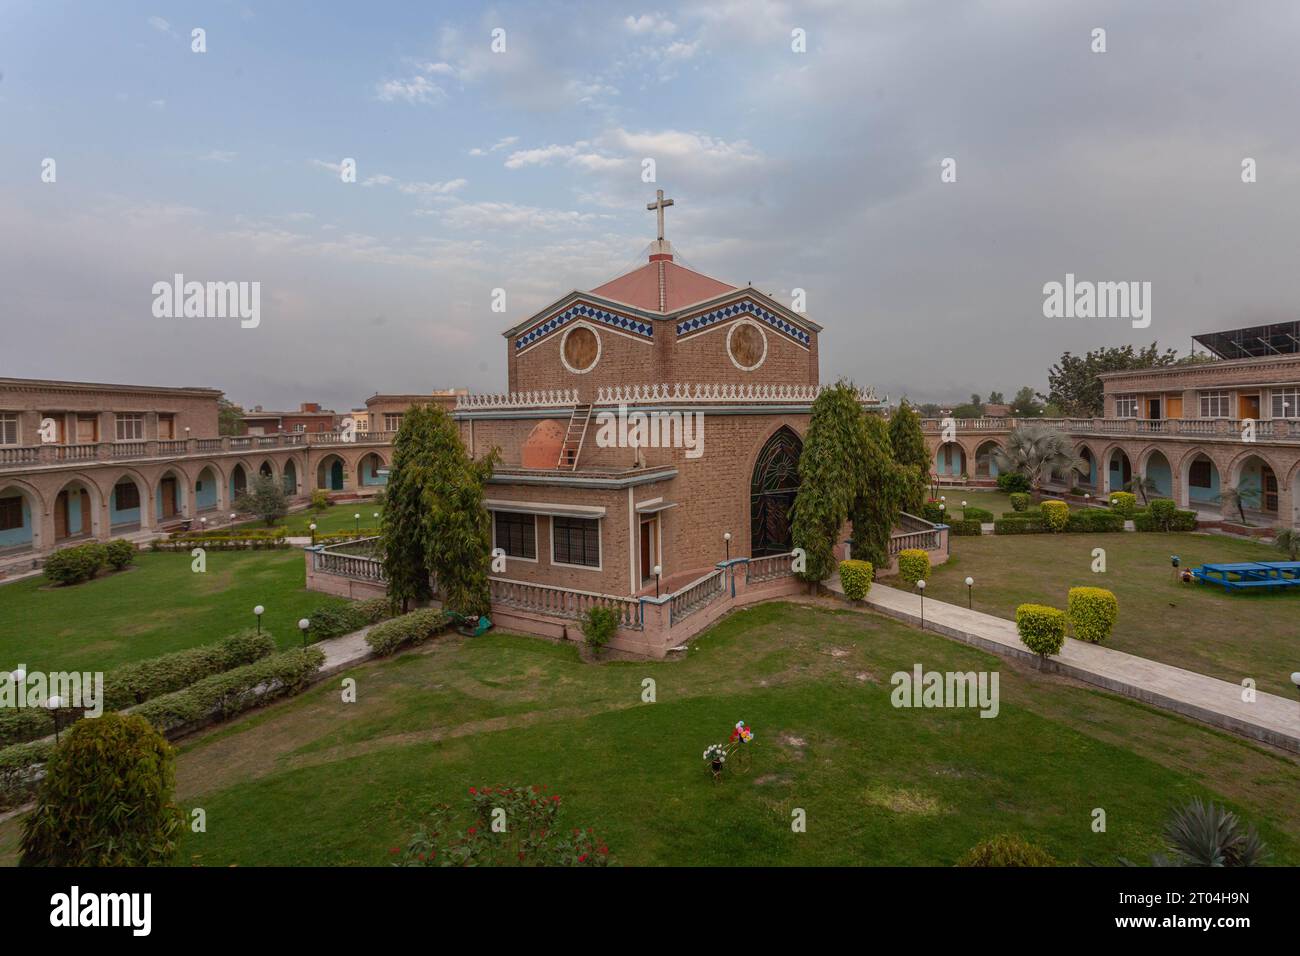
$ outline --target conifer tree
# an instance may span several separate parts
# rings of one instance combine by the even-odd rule
[[[858,459],[859,467],[857,493],[850,507],[854,558],[871,562],[874,568],[884,568],[890,563],[889,542],[899,516],[900,505],[915,483],[915,468],[900,464],[893,459],[890,429],[880,416],[863,412],[862,417],[863,438]]]
[[[470,459],[454,422],[444,410],[435,407],[432,469],[437,478],[425,548],[426,566],[434,578],[444,607],[469,615],[487,614],[490,603],[489,575],[491,556],[491,517],[483,503],[484,487],[500,458],[496,449],[477,461]]]
[[[890,419],[888,429],[889,444],[893,459],[901,468],[900,477],[903,484],[899,506],[902,510],[912,514],[920,514],[926,498],[930,465],[930,458],[924,439],[919,417],[914,409],[904,400]]]
[[[814,403],[799,462],[800,484],[793,507],[792,538],[795,547],[803,549],[806,555],[806,570],[799,575],[805,581],[818,582],[828,577],[834,568],[833,549],[837,535],[846,521],[860,485],[857,462],[863,439],[862,411],[855,390],[848,384],[841,382],[822,391]]]
[[[383,564],[390,600],[406,611],[412,602],[423,602],[432,597],[426,554],[427,543],[430,539],[436,481],[434,469],[435,419],[429,406],[418,405],[410,408],[404,415],[394,441],[381,524],[383,548]]]

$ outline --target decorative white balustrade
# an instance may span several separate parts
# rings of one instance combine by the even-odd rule
[[[617,596],[498,578],[489,578],[492,603],[522,610],[528,610],[551,616],[578,620],[590,609],[596,607],[610,608],[618,612],[620,627],[637,629],[642,627],[641,606],[638,598]]]
[[[675,592],[669,598],[669,626],[674,625],[726,595],[728,568],[718,568]]]
[[[323,548],[312,551],[313,571],[323,572],[353,579],[383,584],[385,578],[381,559],[345,551],[342,546],[332,548]],[[379,538],[368,538],[346,543],[353,547],[364,543],[378,542]]]
[[[1216,437],[1239,439],[1245,427],[1243,419],[1142,419],[1138,418],[1052,419],[1037,418],[1021,419],[1014,418],[944,419],[927,418],[921,420],[922,430],[927,433],[942,433],[946,424],[958,432],[981,431],[1009,431],[1022,426],[1045,425],[1073,434],[1135,435],[1173,437]],[[1283,441],[1300,440],[1300,419],[1255,419],[1253,423],[1256,440]]]
[[[793,575],[793,552],[747,559],[747,583],[754,583],[772,580]]]
[[[733,402],[811,404],[827,386],[822,385],[736,383],[700,384],[670,383],[602,386],[597,388],[595,405],[670,403]],[[878,403],[874,389],[858,389],[859,402]]]
[[[571,406],[578,403],[578,394],[576,389],[548,389],[495,394],[461,394],[457,396],[456,410],[484,410]]]

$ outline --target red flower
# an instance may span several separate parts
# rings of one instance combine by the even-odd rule
[[[399,848],[397,847],[391,847],[389,852],[391,853],[389,854],[395,854],[399,853]]]
[[[580,863],[585,861],[587,859],[587,855],[583,853],[578,859]]]
[[[468,833],[472,835],[477,833],[476,827],[472,827],[472,826],[468,829]]]
[[[472,795],[476,795],[477,791],[475,787],[470,787],[469,790],[469,794]]]
[[[599,852],[603,855],[608,855],[609,851],[608,847],[603,844],[598,848]]]

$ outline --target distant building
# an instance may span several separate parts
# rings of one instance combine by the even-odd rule
[[[272,435],[281,433],[319,432],[334,431],[341,418],[332,410],[325,410],[317,403],[302,403],[297,411],[266,411],[260,405],[242,413],[243,434],[254,435]]]
[[[456,407],[458,396],[467,395],[469,390],[461,388],[438,390],[428,393],[404,394],[375,394],[366,400],[369,430],[385,433],[395,432],[400,428],[403,415],[411,407],[418,404],[429,404],[438,405],[450,412]]]

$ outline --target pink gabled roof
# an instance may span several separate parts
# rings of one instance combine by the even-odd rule
[[[679,265],[663,257],[590,290],[594,294],[628,304],[647,311],[669,313],[738,288]]]

